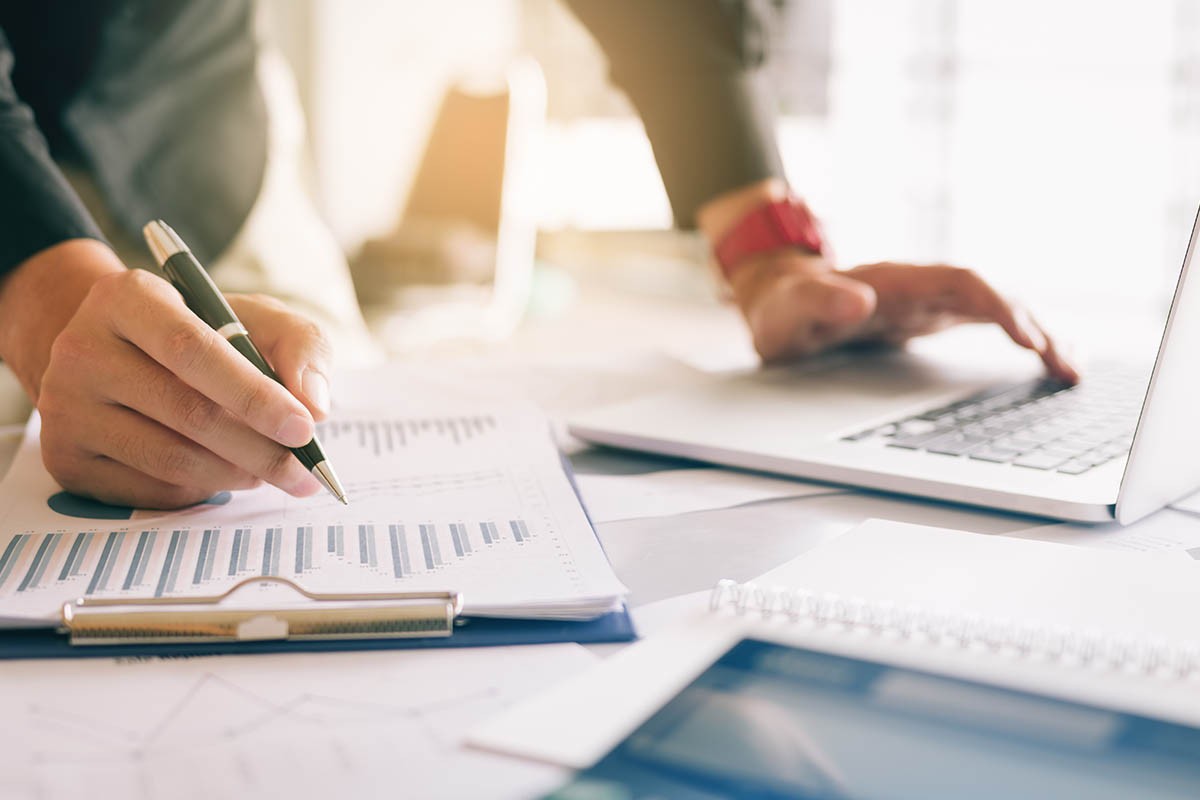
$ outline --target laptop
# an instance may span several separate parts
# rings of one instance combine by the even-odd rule
[[[975,359],[973,364],[938,360],[903,351],[856,354],[841,352],[793,366],[722,375],[684,392],[660,394],[585,412],[568,419],[570,433],[589,442],[822,481],[1065,520],[1129,524],[1200,489],[1200,278],[1188,278],[1200,228],[1198,213],[1152,369],[1116,365],[1086,370],[1083,381],[1073,388],[1034,375],[1003,372]]]

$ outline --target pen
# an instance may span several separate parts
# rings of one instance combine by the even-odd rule
[[[282,384],[279,378],[252,342],[246,329],[236,316],[205,270],[176,232],[159,219],[144,225],[143,235],[153,255],[168,279],[183,297],[188,307],[265,375]],[[304,466],[342,503],[348,505],[348,500],[344,489],[315,436],[307,445],[290,449]]]

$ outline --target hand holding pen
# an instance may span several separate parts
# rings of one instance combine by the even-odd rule
[[[52,475],[69,490],[115,504],[152,508],[172,508],[196,503],[220,491],[250,488],[266,481],[300,497],[321,492],[321,484],[287,448],[307,445],[328,407],[328,347],[317,326],[273,300],[249,296],[228,298],[285,385],[267,378],[190,311],[178,291],[153,273],[127,269],[104,244],[90,240],[72,240],[44,251],[13,274],[6,297],[57,297],[72,300],[62,319],[44,313],[24,329],[32,337],[11,349],[24,357],[18,371],[42,413],[42,457]]]

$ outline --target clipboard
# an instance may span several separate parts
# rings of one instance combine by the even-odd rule
[[[592,643],[629,641],[637,637],[626,607],[585,621],[476,617],[462,615],[463,597],[459,592],[312,593],[287,578],[262,576],[242,581],[220,595],[188,598],[76,599],[63,604],[60,626],[54,629],[15,629],[0,634],[0,660],[75,657],[179,657],[223,654],[496,646],[565,642]],[[265,583],[284,585],[306,600],[304,604],[222,607],[223,603],[245,587]]]
[[[463,615],[463,594],[459,592],[313,593],[288,579],[275,576],[256,576],[242,581],[221,594],[195,598],[79,599],[63,604],[63,624],[58,628],[24,628],[0,630],[0,660],[52,658],[187,657],[213,655],[531,645],[570,642],[582,644],[631,642],[638,638],[627,605],[588,620],[536,619]],[[245,586],[264,582],[286,585],[317,607],[258,608],[247,618],[245,608],[231,616],[213,615],[213,608]],[[580,492],[569,458],[559,453],[564,473],[594,534],[595,525]],[[180,619],[209,623],[204,632],[165,631],[161,623]],[[371,613],[342,614],[347,603],[371,603]],[[132,613],[141,614],[142,631],[113,625],[133,623]],[[76,627],[78,643],[72,643],[72,625]],[[240,637],[236,628],[249,625]],[[280,622],[287,622],[287,633],[282,632]]]

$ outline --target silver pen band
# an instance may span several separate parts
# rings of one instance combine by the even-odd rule
[[[239,322],[235,321],[226,324],[217,329],[217,333],[223,338],[228,340],[237,335],[248,335],[246,328]]]

